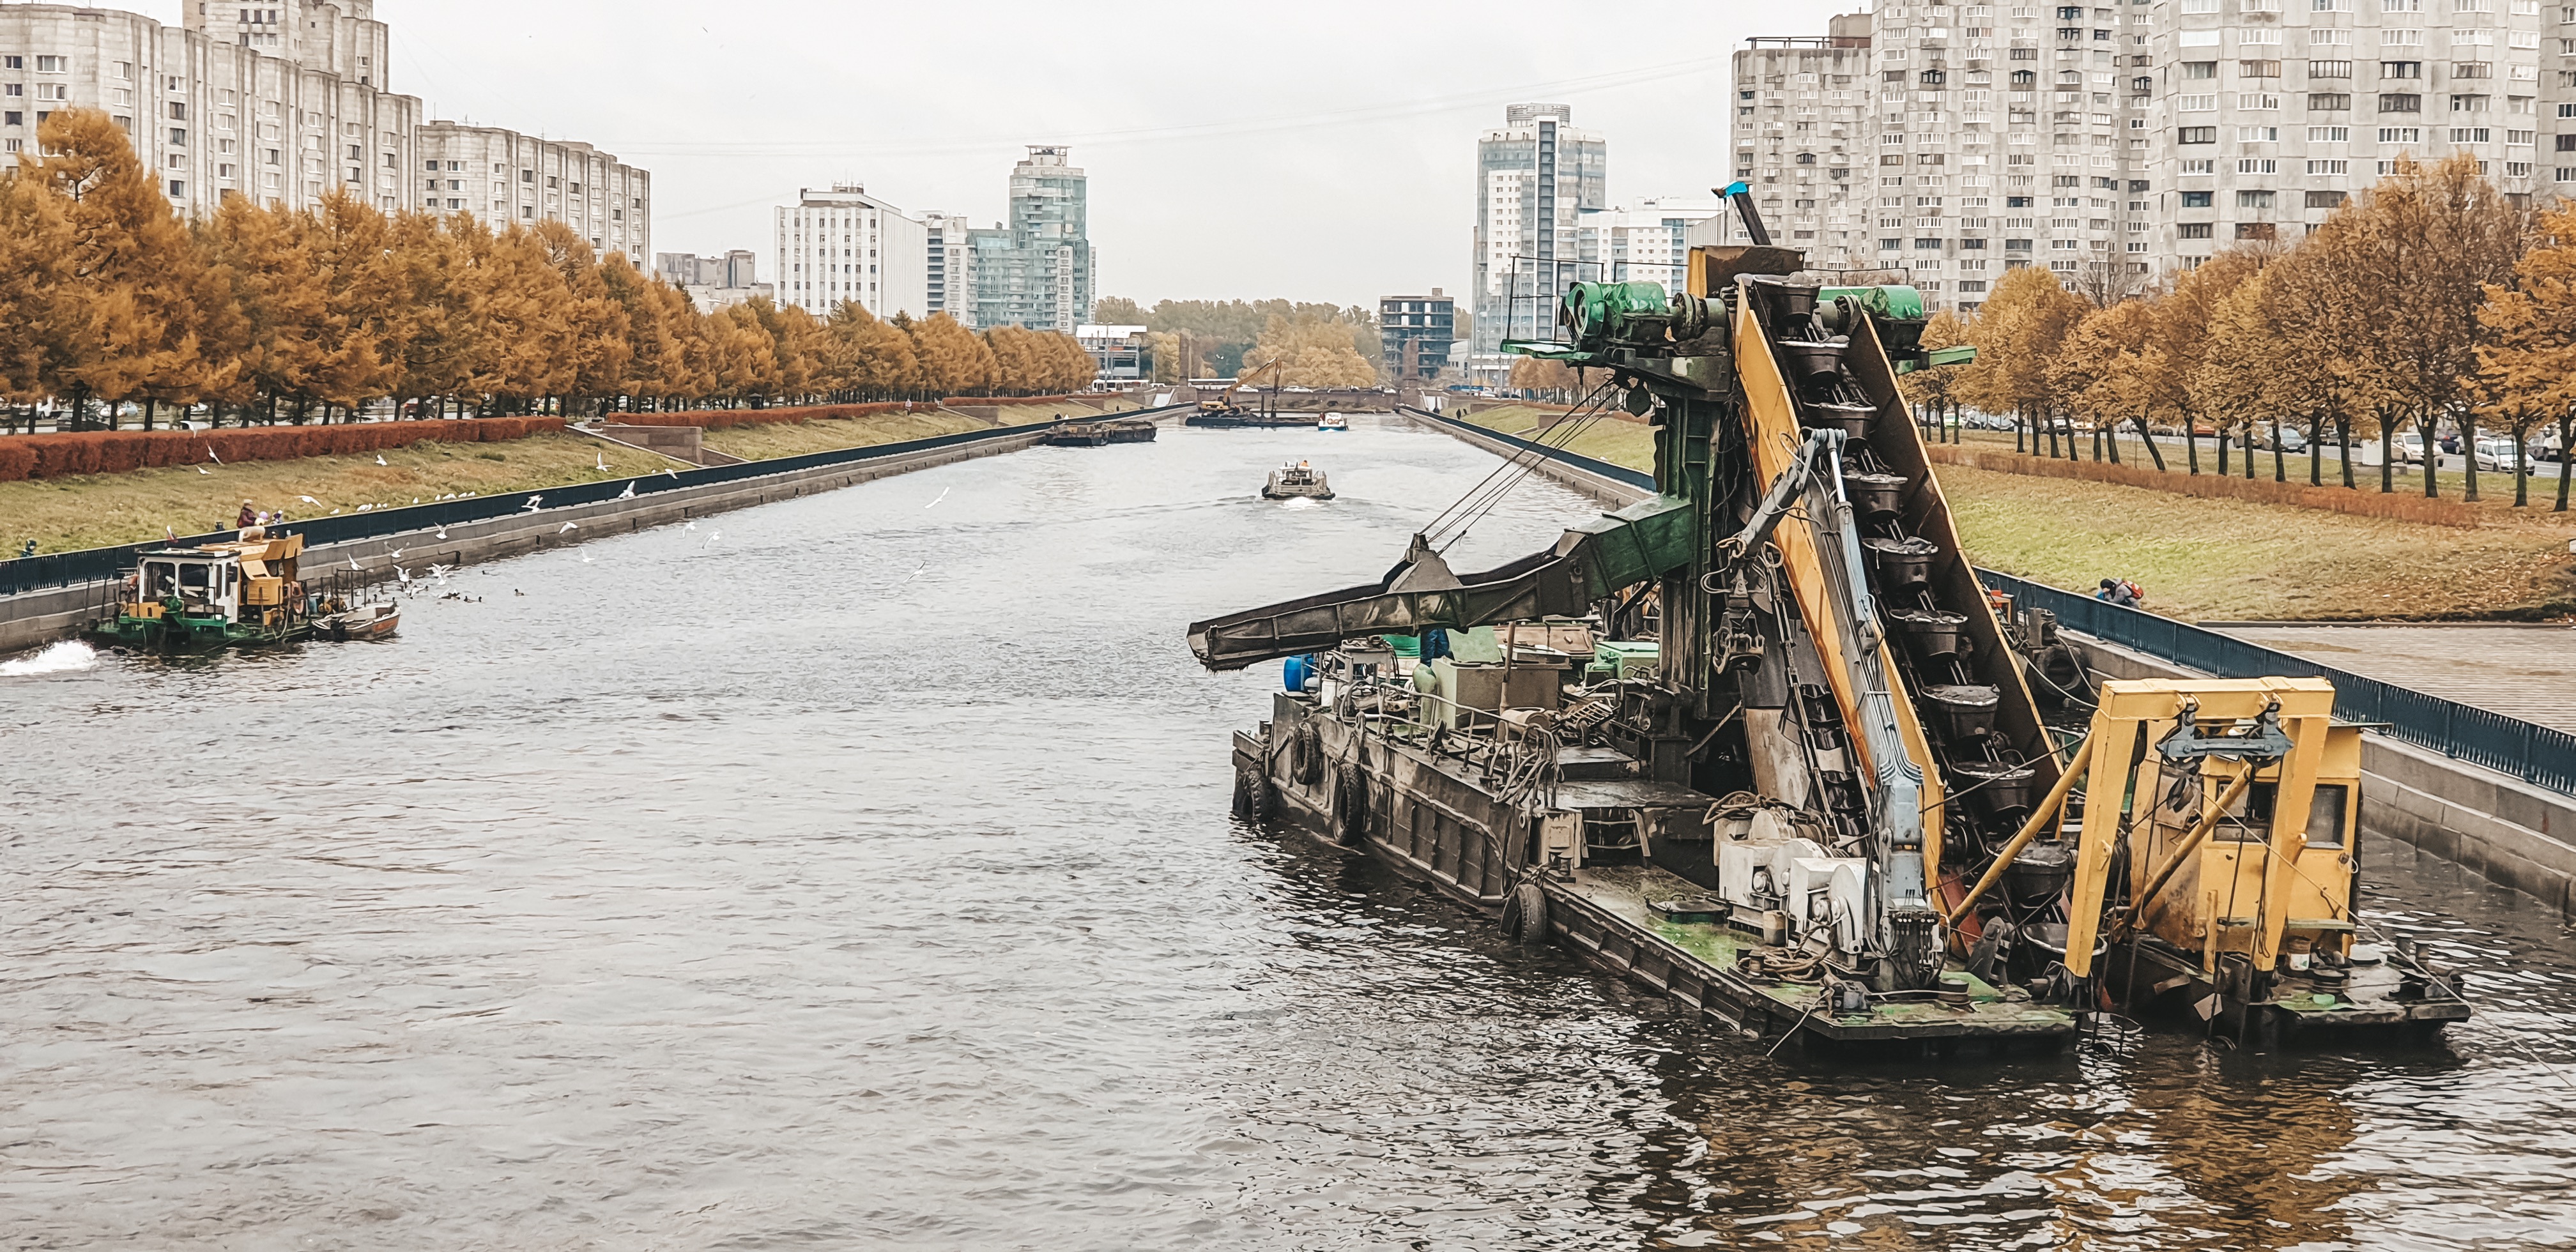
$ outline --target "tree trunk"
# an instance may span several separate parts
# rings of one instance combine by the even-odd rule
[[[2115,465],[2123,464],[2119,447],[2119,424],[2115,419],[2106,422],[2103,437],[2107,444],[2110,462]]]
[[[2014,426],[2016,441],[2015,453],[2020,454],[2025,453],[2024,442],[2024,431],[2027,416],[2026,411],[2017,414]],[[2034,445],[2035,447],[2035,426],[2032,431]]]
[[[2092,436],[2092,451],[2093,459],[2097,464],[2104,459],[2103,446],[2104,433],[2101,424],[2098,420],[2093,423]]]
[[[2350,418],[2339,416],[2336,422],[2340,457],[2342,485],[2345,489],[2354,489],[2356,485],[2352,462],[2352,443],[2350,431]]]
[[[2322,486],[2322,455],[2326,423],[2323,417],[2315,417],[2311,420],[2309,433],[2310,471],[2309,481],[2311,486]]]
[[[2558,442],[2559,472],[2554,511],[2565,513],[2569,506],[2570,472],[2572,467],[2576,467],[2576,447],[2571,447],[2571,436],[2576,434],[2576,412],[2561,415],[2558,427]]]
[[[2528,481],[2525,440],[2529,426],[2519,426],[2514,430],[2515,472],[2515,493],[2514,508],[2524,508],[2528,506]]]
[[[2229,444],[2232,426],[2221,426],[2216,430],[2217,466],[2217,476],[2224,478],[2230,476]]]
[[[2167,468],[2146,416],[2142,413],[2134,420],[2156,469],[2160,473],[2167,472]]]
[[[2416,419],[2424,448],[2424,494],[2426,498],[2438,498],[2437,469],[2440,454],[2435,429],[2436,419],[2429,414]]]
[[[2275,472],[2275,483],[2286,483],[2285,455],[2283,450],[2282,425],[2280,418],[2276,415],[2271,420],[2271,449]]]
[[[2384,411],[2380,416],[2379,428],[2380,448],[2382,454],[2380,490],[2384,494],[2393,494],[2393,427],[2388,415]]]
[[[2200,474],[2201,468],[2196,439],[2196,422],[2187,411],[2184,415],[2183,427],[2185,435],[2189,475],[2196,476]]]
[[[2477,427],[2473,419],[2465,416],[2458,423],[2464,463],[2465,484],[2464,500],[2474,502],[2480,499],[2477,471]]]

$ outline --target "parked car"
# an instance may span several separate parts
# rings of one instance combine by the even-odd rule
[[[2528,446],[2529,458],[2534,462],[2556,462],[2565,458],[2563,451],[2559,446],[2556,431],[2545,431],[2534,437]]]
[[[2515,446],[2510,438],[2494,436],[2477,439],[2476,446],[2477,467],[2481,470],[2493,472],[2509,472],[2515,468]],[[2526,461],[2523,467],[2526,473],[2532,468],[2532,462]]]
[[[2438,445],[2442,453],[2455,455],[2461,452],[2460,434],[2456,431],[2441,432],[2438,438]]]
[[[2424,458],[2424,446],[2420,434],[2413,432],[2400,432],[2395,435],[2393,441],[2393,455],[2398,464],[2421,464]]]
[[[2303,453],[2307,447],[2306,436],[2297,427],[2283,426],[2279,433],[2281,450],[2286,453]],[[2272,443],[2273,429],[2267,425],[2259,425],[2253,428],[2251,435],[2252,445],[2258,448],[2270,449]]]

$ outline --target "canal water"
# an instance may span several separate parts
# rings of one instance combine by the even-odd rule
[[[1447,437],[1363,420],[1352,433],[1166,431],[1154,445],[1032,450],[465,571],[408,606],[400,640],[176,664],[58,654],[0,676],[0,1248],[390,1248],[1451,1249],[1692,1247],[2521,1248],[2576,1240],[2576,942],[2556,915],[2401,848],[2372,849],[2373,919],[2466,965],[2483,1015],[2437,1048],[2393,1056],[2247,1057],[2174,1032],[2097,1039],[2060,1060],[1964,1068],[1824,1067],[1772,1057],[1331,850],[1230,822],[1226,733],[1261,717],[1278,669],[1209,677],[1184,652],[1191,618],[1375,578],[1426,518],[1497,464]],[[1557,487],[1529,483],[1454,554],[1472,566],[1533,550],[1589,507]],[[1343,495],[1327,505],[1259,502],[1263,473],[1288,456],[1315,460]]]

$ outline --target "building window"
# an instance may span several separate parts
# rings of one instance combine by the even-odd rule
[[[2214,237],[2214,225],[2209,223],[2183,223],[2178,226],[2178,237],[2182,239],[2210,239]]]
[[[2421,96],[2414,94],[2383,94],[2379,96],[2378,111],[2383,114],[2394,113],[2421,113]]]
[[[2213,126],[2179,127],[2177,142],[2184,145],[2213,144],[2217,142],[2217,128]]]
[[[2182,208],[2212,208],[2213,191],[2200,190],[2202,191],[2185,191],[2180,193]]]

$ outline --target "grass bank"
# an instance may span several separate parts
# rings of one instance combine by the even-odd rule
[[[1649,427],[1623,413],[1609,413],[1588,420],[1583,430],[1569,441],[1546,437],[1544,441],[1577,454],[1630,467],[1651,469],[1654,455],[1653,431]],[[1553,408],[1506,405],[1475,412],[1463,420],[1496,431],[1536,441],[1566,414]]]
[[[2566,544],[2576,533],[2576,518],[2544,511],[2480,506],[2477,525],[2451,526],[2329,512],[2294,505],[2189,497],[2158,489],[1944,466],[1937,471],[1971,557],[1982,566],[2066,588],[2088,588],[2106,576],[2128,577],[2146,587],[2153,611],[2187,620],[2292,620],[2537,618],[2576,614],[2576,572]],[[1604,419],[1571,445],[1579,452],[1638,469],[1652,468],[1651,433],[1640,424]],[[1559,416],[1552,411],[1499,408],[1478,413],[1469,421],[1522,436]]]
[[[231,527],[243,501],[303,518],[424,502],[449,494],[497,495],[662,472],[674,465],[665,457],[570,433],[542,435],[500,443],[423,443],[371,453],[199,467],[178,467],[0,483],[0,557],[13,556],[31,538],[42,553],[150,541],[171,531],[190,536]],[[709,431],[705,445],[750,460],[881,444],[987,428],[970,417],[928,410]]]
[[[552,434],[493,444],[421,443],[374,453],[200,467],[173,467],[0,484],[0,539],[11,556],[30,538],[46,553],[159,539],[168,529],[189,536],[232,526],[244,499],[265,510],[284,509],[297,518],[356,512],[360,506],[395,507],[454,493],[497,494],[659,472],[671,464],[665,458],[570,434]]]
[[[748,460],[761,460],[905,441],[990,428],[967,416],[925,408],[912,413],[894,413],[847,419],[818,419],[799,423],[740,427],[706,432],[702,441],[706,448]]]

